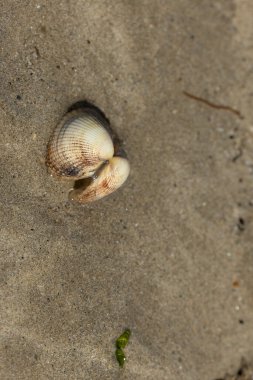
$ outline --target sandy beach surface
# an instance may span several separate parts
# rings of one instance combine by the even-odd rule
[[[253,372],[253,68],[253,2],[249,0],[214,1],[202,0],[35,0],[0,0],[0,106],[1,192],[0,209],[1,231],[1,363],[0,376],[2,380],[86,379],[115,380],[252,380]],[[71,104],[84,98],[103,110],[123,142],[131,163],[131,173],[126,185],[106,199],[86,206],[70,203],[67,196],[70,184],[57,181],[48,175],[45,163],[46,146],[53,129]],[[128,327],[133,333],[125,350],[127,360],[123,370],[119,367],[114,355],[116,339]]]

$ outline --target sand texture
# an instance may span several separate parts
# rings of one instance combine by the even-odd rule
[[[0,0],[0,104],[1,194],[0,209],[1,231],[1,380],[94,380],[214,380],[223,379],[252,380],[253,372],[253,65],[253,0],[187,0]],[[49,177],[45,165],[46,146],[53,129],[71,104],[84,99],[94,103],[103,110],[123,142],[131,164],[131,173],[126,185],[106,199],[86,206],[70,203],[67,196],[70,185]],[[114,355],[114,342],[127,326],[133,333],[125,350],[127,362],[124,368],[120,369]]]

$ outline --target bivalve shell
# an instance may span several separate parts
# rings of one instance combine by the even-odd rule
[[[102,198],[110,194],[119,188],[126,180],[130,171],[130,166],[125,153],[117,136],[111,129],[109,122],[101,111],[91,104],[83,102],[89,106],[82,106],[80,109],[73,106],[58,125],[51,136],[47,149],[46,164],[51,174],[57,178],[77,181],[74,187],[69,194],[69,199],[73,200],[80,203],[88,203]]]
[[[127,159],[122,157],[114,157],[102,168],[97,177],[93,178],[90,184],[86,187],[77,189],[73,189],[69,194],[69,199],[81,203],[87,203],[95,201],[109,195],[121,187],[126,180],[128,176],[130,171],[130,167],[129,163]]]
[[[97,116],[84,109],[79,111],[73,111],[66,115],[56,128],[48,144],[46,163],[52,175],[63,177],[75,180],[92,176],[101,165],[113,157],[114,151],[113,143],[110,134],[105,128],[106,122]]]

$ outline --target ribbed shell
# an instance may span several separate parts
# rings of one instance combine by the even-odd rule
[[[87,203],[98,200],[110,194],[119,188],[126,180],[129,174],[130,170],[130,166],[128,161],[126,158],[118,157],[113,157],[102,169],[98,176],[92,181],[90,185],[82,190],[80,189],[72,190],[69,194],[69,199],[76,201],[80,203]]]
[[[114,153],[114,149],[112,139],[106,129],[101,117],[96,117],[96,115],[88,110],[76,110],[67,114],[56,128],[52,135],[48,145],[46,164],[53,175],[75,180],[92,176],[99,167],[105,162],[112,158]]]

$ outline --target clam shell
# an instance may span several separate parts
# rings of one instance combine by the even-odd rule
[[[66,115],[56,128],[52,135],[48,145],[47,152],[46,163],[52,175],[59,177],[76,180],[92,176],[102,164],[106,162],[114,156],[114,148],[112,139],[108,130],[109,126],[107,120],[100,115],[90,109],[82,109],[70,112]]]
[[[130,171],[130,167],[129,163],[127,159],[122,157],[113,157],[108,163],[103,166],[95,178],[91,182],[87,187],[72,190],[69,194],[69,199],[81,203],[87,203],[95,201],[107,196],[112,193],[120,187],[126,180],[128,176]]]

